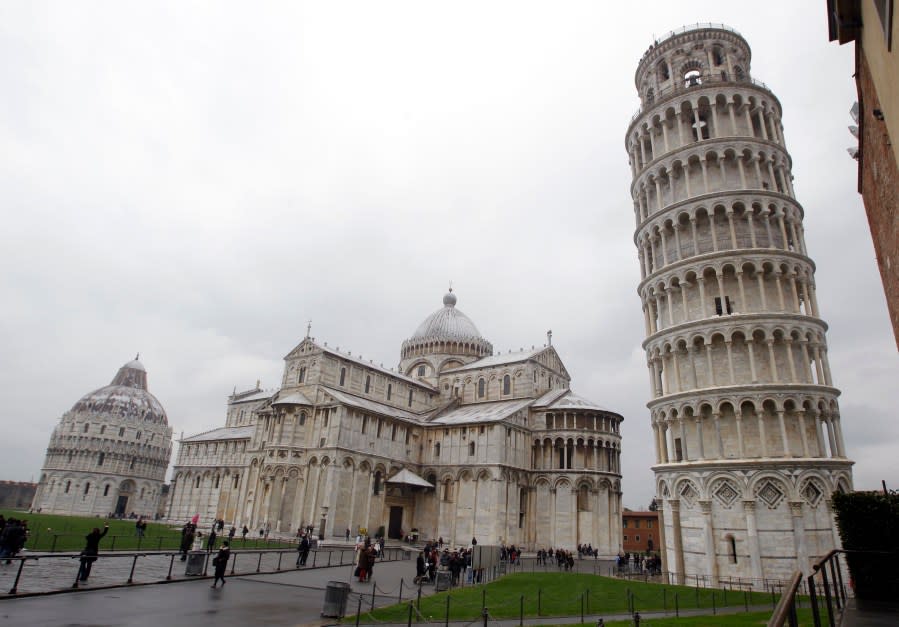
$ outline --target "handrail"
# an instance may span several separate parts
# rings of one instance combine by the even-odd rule
[[[798,623],[798,619],[796,613],[796,596],[803,577],[802,572],[797,570],[790,579],[788,586],[784,591],[771,617],[767,623],[768,627],[782,627],[788,620],[791,627],[795,627]]]
[[[111,586],[133,585],[136,571],[144,583],[165,583],[181,577],[173,575],[173,568],[179,555],[183,555],[181,551],[104,551],[92,557],[107,564],[116,563],[111,560],[131,560],[130,571],[126,567],[106,579],[113,579],[105,585],[91,588],[100,589]],[[19,562],[11,588],[6,593],[0,592],[0,599],[21,596],[20,581],[27,578],[30,569],[25,569],[26,562],[30,561],[36,564],[47,564],[55,574],[51,581],[44,581],[36,588],[26,589],[25,594],[51,591],[58,592],[78,588],[78,581],[73,585],[63,582],[67,575],[57,575],[68,568],[63,563],[51,560],[77,560],[83,556],[75,552],[48,553],[11,556],[5,559]],[[231,553],[230,574],[235,574],[239,557],[243,566],[238,574],[248,574],[264,572],[279,572],[288,568],[294,570],[293,562],[288,566],[282,563],[286,555],[297,554],[296,548],[268,548],[246,549],[234,548]],[[314,549],[310,551],[311,561],[307,568],[337,567],[352,564],[354,551],[352,547]],[[386,547],[377,561],[396,561],[408,559],[409,551],[401,547]],[[209,563],[217,552],[203,550],[189,552],[205,555],[202,576],[206,576]],[[264,567],[262,558],[266,556],[272,556]],[[140,569],[137,563],[143,558]]]

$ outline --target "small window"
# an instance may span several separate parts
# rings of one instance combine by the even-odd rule
[[[70,490],[71,485],[71,481],[67,481],[66,484],[65,488],[64,493],[68,494]]]
[[[475,443],[474,441],[470,441],[468,447],[468,452],[469,456],[473,456],[475,453]]]
[[[110,485],[108,484],[104,486],[103,496],[108,496]]]
[[[503,378],[503,384],[502,382],[503,390],[503,395],[507,395],[511,394],[511,379],[510,375],[506,374]]]
[[[629,540],[629,536],[627,535],[625,535],[623,536],[624,542],[628,542]]]
[[[397,425],[393,424],[391,428],[391,441],[395,441],[396,440],[397,430]]]
[[[479,428],[479,432],[480,434],[484,434],[485,432],[485,426],[483,425],[482,424]]]
[[[732,314],[732,303],[726,295],[724,298],[724,303],[722,306],[722,301],[720,297],[714,297],[716,315],[720,316],[725,314]]]
[[[411,436],[411,431],[408,427],[406,428],[405,429],[405,443],[407,446],[410,442]]]
[[[383,424],[383,420],[379,418],[378,420],[376,434],[377,437],[380,437],[381,435]]]
[[[232,488],[236,489],[238,487],[239,481],[239,474],[235,474],[233,477],[232,484]]]
[[[306,368],[302,366],[299,370],[298,379],[298,383],[302,383],[305,381],[306,373]]]
[[[145,488],[141,488],[140,496],[139,498],[143,499],[144,497],[145,492]]]
[[[141,438],[142,433],[141,431],[137,431],[136,436],[136,440],[140,440]]]
[[[652,520],[648,520],[647,523],[647,527],[648,529],[652,529],[653,527],[653,522]]]
[[[392,384],[389,384],[388,383],[386,396],[387,400],[390,400],[392,395]]]
[[[413,402],[413,397],[414,391],[410,389],[409,391],[408,398],[408,406],[412,408]]]
[[[366,376],[364,391],[365,393],[369,393],[370,391],[371,378],[370,376]]]
[[[440,457],[441,446],[441,442],[436,442],[434,448],[434,455],[435,459]]]
[[[119,432],[119,437],[124,437],[125,433],[125,429],[124,427],[120,427]]]
[[[640,528],[640,520],[638,519],[634,521],[634,528]]]
[[[198,476],[196,479],[195,486],[195,488],[199,488],[201,483],[201,477]]]
[[[641,539],[641,537],[638,533],[638,535],[635,535],[635,542],[637,542],[639,543]]]
[[[105,453],[101,451],[98,455],[97,464],[99,466],[103,466],[105,459]]]
[[[89,493],[90,487],[91,486],[90,482],[87,482],[85,485],[83,494],[86,495]]]
[[[300,426],[304,426],[306,422],[307,417],[305,412],[301,412],[299,416],[299,424]]]
[[[217,474],[215,477],[214,488],[217,489],[219,488],[220,480],[220,478]]]
[[[728,540],[729,556],[731,564],[737,564],[738,560],[735,541],[735,537],[732,535],[728,535],[726,539]]]
[[[362,423],[361,430],[362,434],[366,434],[368,426],[368,416],[364,415],[363,415],[362,419]]]
[[[374,477],[373,486],[373,495],[379,495],[381,491],[381,472],[377,470]]]
[[[346,368],[341,368],[340,372],[339,383],[340,387],[345,385],[346,373]]]
[[[84,433],[88,433],[90,425],[89,423],[85,423],[84,426],[83,431]]]
[[[628,528],[628,522],[630,522],[626,519],[623,519],[622,523],[622,527],[624,528]]]
[[[417,372],[418,376],[425,376],[426,370],[426,369],[425,365],[419,365],[418,370]]]
[[[132,457],[130,461],[129,468],[132,469],[134,468],[135,464],[135,457]]]
[[[105,425],[101,425],[100,429],[100,433],[102,436],[105,432],[106,427]]]
[[[486,394],[486,383],[485,379],[481,378],[478,382],[477,393],[478,398],[484,398]]]

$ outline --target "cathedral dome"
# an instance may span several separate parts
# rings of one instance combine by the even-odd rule
[[[480,333],[474,324],[467,315],[455,308],[457,298],[451,288],[443,297],[444,306],[427,317],[419,326],[410,339],[462,340],[481,339]]]
[[[452,355],[479,358],[492,354],[492,346],[480,333],[471,319],[456,307],[457,297],[451,289],[443,296],[443,307],[429,315],[418,327],[412,336],[402,343],[401,358],[406,366],[418,359],[431,355]]]
[[[142,363],[136,359],[122,366],[110,384],[89,393],[80,399],[72,408],[72,412],[86,412],[100,414],[110,414],[126,418],[132,418],[167,425],[167,416],[160,402],[147,389],[147,373]]]

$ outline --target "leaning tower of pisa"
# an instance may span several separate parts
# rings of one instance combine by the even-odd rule
[[[786,578],[798,567],[807,572],[811,563],[838,544],[830,504],[831,493],[852,488],[851,464],[844,450],[837,399],[828,364],[825,323],[820,316],[815,293],[814,264],[804,243],[803,210],[793,191],[790,156],[784,141],[780,102],[768,87],[751,77],[749,43],[727,26],[708,24],[680,29],[654,42],[641,58],[634,77],[642,106],[630,123],[625,140],[633,176],[631,189],[636,225],[635,237],[642,277],[638,290],[645,314],[645,347],[650,383],[650,411],[656,456],[654,468],[657,496],[663,518],[661,543],[665,567],[679,579]]]

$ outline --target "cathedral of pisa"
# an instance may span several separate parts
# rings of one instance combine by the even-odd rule
[[[726,26],[706,24],[675,31],[656,41],[641,58],[634,78],[642,104],[627,130],[626,143],[633,179],[631,186],[641,278],[638,290],[643,306],[651,398],[648,404],[656,452],[655,472],[665,566],[672,573],[707,577],[786,578],[798,568],[808,573],[811,564],[838,545],[829,496],[852,488],[851,464],[844,447],[837,398],[828,363],[825,323],[820,316],[815,292],[814,267],[803,234],[803,209],[793,193],[791,159],[784,140],[780,102],[770,89],[750,76],[750,47],[742,36]]]
[[[400,366],[395,372],[307,336],[286,355],[280,389],[269,391],[254,389],[229,396],[224,426],[180,440],[167,515],[173,521],[223,519],[229,524],[286,533],[311,525],[323,537],[383,531],[393,539],[409,533],[458,544],[507,542],[532,548],[547,547],[575,548],[577,544],[591,544],[606,556],[619,552],[621,532],[620,415],[571,392],[569,374],[552,344],[498,355],[469,318],[456,307],[457,297],[451,290],[443,297],[443,306],[427,317],[402,345]]]

